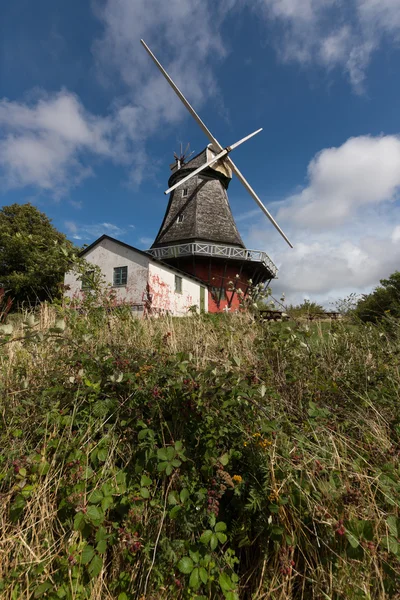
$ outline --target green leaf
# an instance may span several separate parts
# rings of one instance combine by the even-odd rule
[[[173,459],[171,462],[172,465],[177,468],[178,467],[181,465],[181,461],[177,459]]]
[[[231,580],[231,579],[227,573],[223,572],[219,574],[219,583],[221,588],[224,593],[227,592],[234,590],[234,586]]]
[[[386,522],[391,535],[397,538],[398,536],[397,521],[395,516],[391,515],[387,518]]]
[[[215,532],[221,532],[226,531],[227,527],[225,523],[223,522],[217,522],[215,526]]]
[[[38,471],[39,475],[45,475],[48,473],[50,466],[48,462],[46,461],[41,461],[38,467]]]
[[[191,558],[187,556],[181,558],[177,565],[177,566],[181,573],[186,574],[188,574],[192,572],[194,565],[194,564]]]
[[[85,470],[84,471],[83,475],[83,479],[89,479],[93,476],[94,472],[91,468],[92,467],[87,466]]]
[[[362,534],[365,540],[372,541],[374,538],[374,534],[373,525],[372,521],[365,521],[364,523],[363,530]]]
[[[178,452],[182,451],[183,447],[183,445],[182,441],[177,441],[175,444],[175,448]]]
[[[171,475],[171,474],[173,470],[173,468],[171,464],[169,463],[167,463],[167,468],[166,466],[165,472],[167,476]]]
[[[108,456],[108,450],[105,448],[103,447],[98,449],[97,457],[100,462],[105,462]]]
[[[180,505],[176,505],[170,510],[169,515],[171,519],[175,519],[180,511],[181,511],[182,507]]]
[[[179,503],[179,499],[176,491],[173,491],[168,494],[168,504],[171,505],[175,505]]]
[[[107,549],[107,541],[103,539],[99,541],[96,547],[96,551],[101,554],[103,554]]]
[[[240,367],[241,363],[241,361],[239,357],[237,356],[233,356],[233,361],[236,365],[236,366]]]
[[[200,584],[199,572],[199,568],[195,567],[197,568],[194,568],[191,574],[189,581],[189,585],[193,590],[197,590],[199,588]]]
[[[199,551],[193,551],[189,549],[189,554],[195,564],[197,564],[198,563],[200,559],[200,555]]]
[[[107,496],[103,498],[101,502],[101,507],[104,512],[112,505],[114,501],[112,496]]]
[[[225,543],[227,540],[227,535],[223,533],[219,533],[219,531],[216,535],[220,543]]]
[[[93,505],[87,507],[86,516],[86,518],[96,525],[96,524],[100,524],[103,522],[104,518],[104,514],[102,510],[98,507]]]
[[[147,429],[142,429],[138,434],[138,440],[141,440],[145,438],[148,434],[150,430],[146,428]]]
[[[230,454],[226,453],[221,456],[220,456],[218,460],[224,466],[226,466],[228,464],[229,460],[229,455]]]
[[[107,530],[104,528],[106,527],[99,527],[99,528],[96,532],[95,538],[96,542],[99,542],[103,540],[107,539],[108,535],[107,534]]]
[[[152,481],[148,476],[144,475],[141,478],[141,484],[140,482],[141,487],[143,487],[148,486],[152,484]]]
[[[141,496],[146,499],[150,497],[150,493],[147,487],[142,487],[140,491]]]
[[[273,535],[282,535],[284,531],[285,530],[281,527],[277,526],[273,526],[271,530]]]
[[[127,594],[124,592],[123,592],[118,595],[118,600],[129,600]]]
[[[399,549],[399,545],[397,541],[394,537],[390,536],[388,538],[388,547],[390,551],[391,552],[396,555],[398,554]]]
[[[95,554],[94,548],[90,545],[86,545],[83,550],[82,552],[81,559],[81,563],[84,564],[88,564],[92,559]]]
[[[94,578],[98,576],[102,570],[103,562],[102,558],[98,555],[96,554],[93,558],[88,568],[89,574]]]
[[[175,449],[171,446],[170,446],[166,449],[167,455],[167,460],[171,461],[174,457],[175,457],[176,453]]]
[[[89,503],[94,504],[98,504],[102,501],[103,497],[103,493],[98,489],[95,489],[90,495],[88,501]]]
[[[73,529],[76,531],[81,531],[85,524],[85,517],[83,513],[81,512],[77,512],[74,519]]]
[[[350,544],[352,548],[356,548],[359,546],[359,542],[355,536],[354,535],[354,534],[349,531],[346,531],[346,535],[347,539]]]
[[[180,501],[183,503],[189,498],[190,494],[187,488],[183,488],[180,493]]]
[[[166,461],[162,462],[160,462],[157,466],[157,470],[161,472],[165,470],[169,465],[170,464]]]
[[[202,566],[199,570],[199,572],[200,578],[203,584],[206,584],[208,580],[208,575],[206,569],[203,567]]]
[[[166,448],[162,448],[157,450],[157,458],[162,461],[167,461],[168,459],[168,455],[167,450]]]
[[[214,533],[210,530],[205,530],[207,531],[204,531],[200,538],[200,542],[203,544],[208,545],[210,541],[213,534]]]
[[[210,546],[211,550],[215,550],[218,544],[218,540],[217,536],[218,535],[212,534],[210,541]]]
[[[47,591],[53,588],[52,584],[50,582],[46,581],[38,586],[35,590],[34,594],[34,598],[39,598],[43,596]]]

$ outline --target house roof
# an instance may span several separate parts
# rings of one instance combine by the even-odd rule
[[[148,258],[152,262],[161,265],[165,268],[187,278],[195,281],[203,286],[205,285],[204,281],[177,268],[168,264],[163,261],[153,257],[152,255],[145,251],[141,250],[126,243],[116,239],[106,234],[104,234],[97,239],[79,253],[80,258],[92,249],[102,241],[106,239],[122,246],[128,249],[138,253]]]

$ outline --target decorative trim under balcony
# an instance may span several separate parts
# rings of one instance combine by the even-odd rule
[[[251,262],[260,262],[269,270],[274,278],[275,278],[279,270],[265,252],[256,250],[252,250],[218,244],[194,242],[196,243],[186,243],[149,249],[146,251],[155,258],[162,260],[177,257],[190,256],[194,255],[211,256],[241,260],[245,260]]]

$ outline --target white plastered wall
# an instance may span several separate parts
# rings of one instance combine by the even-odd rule
[[[114,268],[128,266],[127,286],[112,287],[115,292],[119,302],[123,301],[132,304],[143,304],[146,290],[148,275],[148,268],[151,258],[114,242],[111,240],[105,239],[85,254],[84,258],[89,263],[100,267],[105,279],[106,284],[113,284]],[[71,298],[82,296],[82,287],[81,282],[73,272],[69,272],[65,276],[64,284],[69,287],[65,295]]]

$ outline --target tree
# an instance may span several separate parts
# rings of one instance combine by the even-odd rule
[[[45,300],[52,300],[63,295],[61,286],[64,274],[71,264],[71,258],[75,250],[73,244],[67,240],[66,236],[55,229],[48,217],[32,205],[28,204],[15,204],[3,207],[0,211],[0,287],[4,288],[7,296],[12,298],[17,305],[24,302],[33,303]]]
[[[400,272],[396,271],[387,279],[382,279],[379,286],[370,294],[364,295],[358,304],[355,310],[355,315],[363,321],[377,322],[386,316],[400,318]]]
[[[292,305],[288,307],[287,311],[291,316],[298,317],[302,316],[303,317],[307,316],[308,317],[326,312],[322,305],[308,299],[304,299],[304,300],[301,304],[294,306]]]

